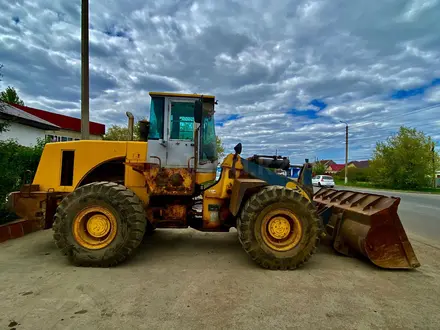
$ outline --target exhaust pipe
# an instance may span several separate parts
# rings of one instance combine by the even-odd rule
[[[129,140],[132,141],[133,141],[133,137],[134,121],[134,117],[132,113],[127,111],[126,114],[128,118],[128,124]]]

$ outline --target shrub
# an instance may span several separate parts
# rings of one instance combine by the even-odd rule
[[[347,175],[349,183],[350,182],[370,182],[371,180],[371,170],[368,168],[350,168],[349,166]],[[334,175],[334,178],[340,180],[344,180],[345,176],[345,171],[344,169]]]
[[[24,183],[23,179],[27,170],[31,171],[32,175],[28,176],[28,180],[32,180],[37,168],[46,141],[40,140],[39,139],[34,147],[27,147],[20,145],[14,140],[8,140],[4,141],[0,141],[0,224],[14,219],[14,216],[9,213],[5,204],[7,195],[13,191],[19,190],[21,185]]]

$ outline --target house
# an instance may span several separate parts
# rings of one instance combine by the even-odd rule
[[[60,127],[50,122],[28,113],[20,110],[15,107],[3,102],[0,102],[0,122],[3,123],[8,122],[9,124],[6,131],[0,133],[0,140],[16,139],[19,144],[26,146],[30,146],[35,145],[38,139],[45,139],[47,131],[56,132],[60,131]]]
[[[318,160],[313,164],[315,164],[319,163],[324,165],[326,168],[331,165],[333,164],[337,164],[332,160]]]
[[[369,160],[365,160],[361,161],[352,161],[348,163],[348,168],[353,168],[364,169],[369,167]]]
[[[300,170],[301,172],[302,165],[290,165],[289,169],[287,171],[287,176],[291,178],[298,178],[299,176]]]
[[[335,174],[339,172],[345,168],[345,164],[338,164],[332,163],[334,164],[330,164],[326,169],[326,173],[329,174]]]
[[[53,141],[64,141],[79,140],[81,137],[81,119],[60,114],[38,109],[20,105],[13,104],[12,106],[28,114],[35,116],[52,124],[57,126],[58,130],[46,130],[46,137]],[[91,140],[101,140],[103,135],[105,134],[105,125],[100,123],[93,122],[89,122],[89,131]]]

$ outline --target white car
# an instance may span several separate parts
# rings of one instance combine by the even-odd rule
[[[318,175],[312,178],[312,184],[313,186],[324,187],[329,187],[333,188],[335,185],[334,181],[332,177],[328,175]]]

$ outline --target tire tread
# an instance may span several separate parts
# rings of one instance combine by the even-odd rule
[[[114,266],[122,262],[131,256],[140,244],[144,236],[147,222],[144,209],[141,201],[137,195],[126,187],[113,182],[108,182],[104,181],[91,183],[80,187],[64,198],[58,207],[54,218],[53,231],[53,236],[56,246],[60,249],[63,254],[68,256],[72,263],[78,266],[97,267],[107,267]],[[104,196],[109,197],[114,201],[114,206],[127,223],[128,235],[122,246],[115,251],[112,248],[105,252],[102,258],[95,258],[92,254],[85,255],[76,253],[76,248],[67,239],[68,233],[63,229],[70,226],[63,226],[66,219],[69,208],[75,205],[80,198],[88,197],[102,199]]]
[[[311,258],[312,255],[316,252],[320,234],[321,222],[317,214],[316,209],[310,201],[294,190],[280,186],[270,186],[262,189],[250,197],[247,201],[237,221],[237,227],[239,240],[243,248],[250,257],[263,268],[275,270],[291,270],[300,267]],[[293,257],[287,258],[277,258],[265,252],[255,241],[251,223],[255,220],[260,212],[268,205],[280,201],[298,204],[307,211],[310,229],[306,233],[308,241],[303,250]]]

